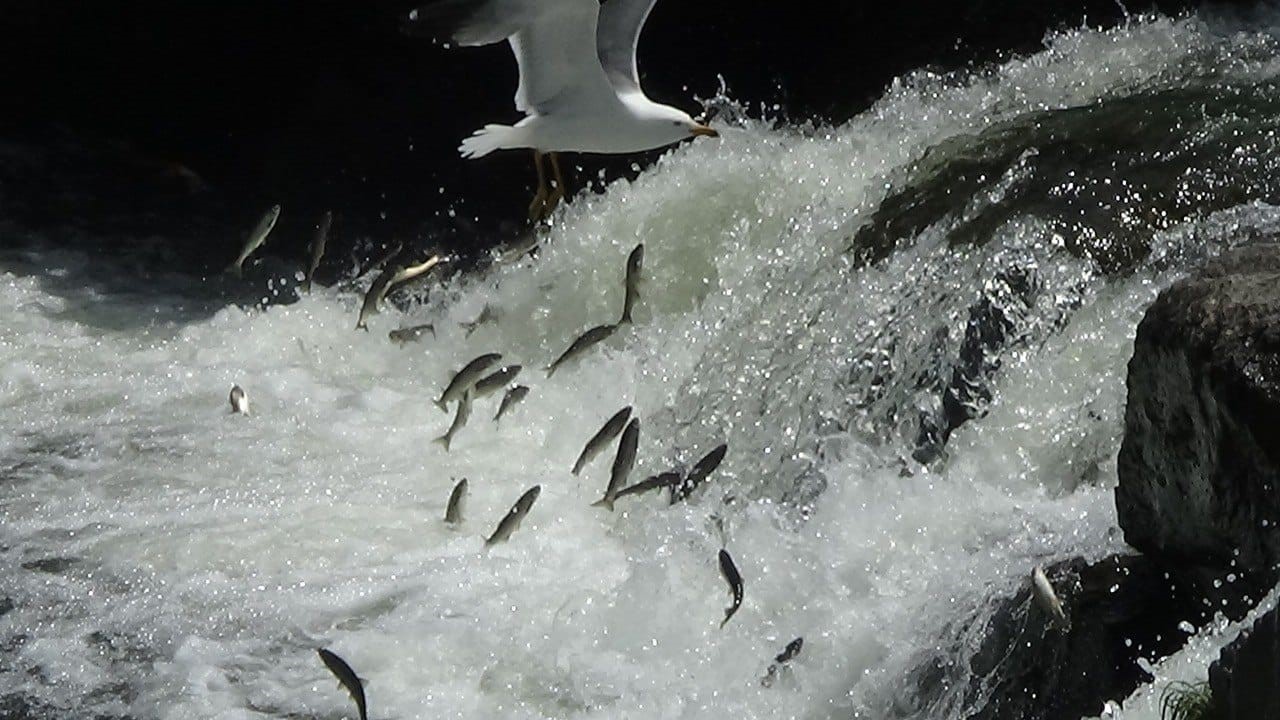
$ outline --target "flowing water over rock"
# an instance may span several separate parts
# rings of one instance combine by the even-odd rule
[[[424,302],[373,317],[369,333],[352,331],[361,297],[331,288],[290,303],[223,304],[179,275],[141,275],[127,259],[94,259],[69,251],[0,250],[0,403],[7,421],[0,439],[0,707],[38,717],[339,717],[352,711],[313,650],[333,648],[363,676],[373,718],[962,717],[986,703],[964,676],[995,607],[1024,583],[1031,566],[1079,556],[1094,561],[1123,549],[1112,499],[1124,401],[1123,375],[1138,320],[1157,292],[1198,260],[1280,228],[1275,166],[1280,162],[1280,44],[1269,35],[1197,18],[1139,20],[1114,31],[1079,30],[1050,38],[1043,52],[979,72],[906,77],[869,110],[837,128],[782,126],[747,118],[720,99],[723,139],[677,148],[638,178],[577,199],[549,232],[538,255],[457,280]],[[724,441],[728,458],[691,502],[673,505],[653,496],[622,499],[613,514],[591,507],[609,479],[604,456],[575,478],[569,471],[585,440],[626,404],[643,420],[636,478],[693,462]],[[487,351],[523,365],[529,398],[494,425],[499,393],[482,400],[448,452],[430,443],[452,420],[432,404],[454,370]],[[581,363],[545,380],[541,371],[585,328],[617,320],[627,253],[645,243],[645,281],[635,317]],[[525,488],[538,484],[542,495],[510,542],[483,552],[483,539]],[[943,654],[955,665],[955,689],[919,697],[912,671]],[[746,585],[744,607],[720,629],[729,596],[715,559],[721,546],[730,549]],[[459,477],[469,477],[470,501],[460,529],[442,524],[446,498]],[[769,688],[759,682],[776,654],[798,635],[805,645]],[[386,341],[389,329],[432,322],[439,336],[403,346]],[[234,383],[250,392],[253,416],[229,415],[225,396]],[[260,296],[288,296],[297,279],[275,276]],[[465,331],[486,304],[499,311],[496,321]]]

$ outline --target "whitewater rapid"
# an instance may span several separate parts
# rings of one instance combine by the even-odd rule
[[[1124,404],[1124,372],[1138,319],[1159,290],[1204,256],[1280,225],[1278,209],[1250,198],[1149,228],[1151,252],[1127,272],[1104,272],[1043,216],[1016,212],[980,245],[953,245],[954,216],[930,224],[870,266],[845,250],[888,196],[921,179],[909,171],[930,149],[1026,116],[1205,86],[1273,83],[1280,69],[1274,40],[1196,19],[1143,18],[1116,30],[1078,30],[1049,37],[1045,51],[980,72],[913,76],[895,84],[875,106],[839,127],[785,126],[721,108],[722,140],[678,147],[634,180],[580,195],[554,222],[538,254],[449,282],[403,312],[391,307],[354,332],[359,294],[330,287],[285,303],[298,276],[260,278],[268,303],[206,310],[188,299],[183,275],[155,275],[106,287],[80,278],[131,271],[129,264],[47,249],[0,250],[0,409],[0,571],[8,610],[0,614],[0,698],[56,716],[163,718],[344,717],[353,711],[314,651],[334,649],[365,678],[372,718],[960,718],[979,701],[958,689],[927,701],[915,697],[910,672],[933,655],[947,625],[969,617],[979,628],[998,600],[1018,588],[1034,564],[1124,551],[1111,498]],[[956,429],[935,461],[913,458],[920,415],[931,413],[974,306],[1011,272],[1032,268],[1038,290],[1026,297],[978,417]],[[660,497],[625,498],[612,515],[592,506],[608,482],[609,453],[575,478],[569,470],[587,438],[625,404],[643,421],[636,479],[694,460],[723,441],[729,456],[696,502],[668,507]],[[530,397],[495,425],[499,394],[480,402],[448,454],[432,442],[452,420],[432,403],[457,368],[486,351],[521,364]],[[617,319],[626,255],[644,242],[646,279],[636,319],[578,365],[545,379],[543,370],[582,329]],[[1012,165],[962,204],[970,216],[996,206],[1036,168],[1031,140]],[[543,493],[513,540],[484,553],[482,540],[521,493],[537,483]],[[729,595],[715,560],[722,546],[733,554],[746,586],[744,607],[720,630]],[[464,524],[454,531],[441,522],[450,488],[465,476],[472,491]],[[774,655],[802,635],[804,650],[771,689],[759,683]],[[387,341],[389,329],[430,321],[439,336],[401,347]],[[1125,167],[1093,166],[1083,154],[1080,179],[1125,181]],[[229,415],[226,392],[237,383],[251,395],[253,416]],[[487,303],[502,314],[467,337],[463,328]],[[1185,127],[1188,144],[1215,128]],[[962,665],[967,647],[945,649]]]

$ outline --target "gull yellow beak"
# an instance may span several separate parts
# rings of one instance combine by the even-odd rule
[[[705,125],[695,125],[691,130],[691,135],[694,137],[699,137],[701,136],[717,138],[719,137],[719,133],[710,127]]]

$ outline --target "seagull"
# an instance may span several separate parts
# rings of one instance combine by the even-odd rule
[[[677,108],[651,101],[640,88],[636,51],[641,30],[656,0],[495,0],[442,0],[412,11],[404,29],[411,34],[443,35],[462,46],[481,46],[509,40],[518,64],[519,82],[514,105],[527,116],[513,126],[488,124],[461,143],[459,150],[464,158],[479,158],[497,150],[532,148],[539,187],[528,212],[535,223],[546,218],[565,194],[557,152],[581,152],[615,154],[645,151],[696,137],[718,137],[718,133]],[[549,189],[542,161],[549,155],[555,186]]]

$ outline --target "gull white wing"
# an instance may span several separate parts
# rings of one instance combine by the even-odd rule
[[[656,0],[607,0],[600,6],[597,39],[597,50],[600,62],[611,84],[618,93],[641,92],[636,58],[639,36]]]
[[[515,99],[517,109],[529,114],[545,115],[564,107],[584,108],[615,102],[616,96],[597,54],[597,26],[600,8],[598,0],[443,0],[412,12],[406,30],[418,34],[442,33],[463,45],[485,45],[509,39],[518,63],[520,79]]]

